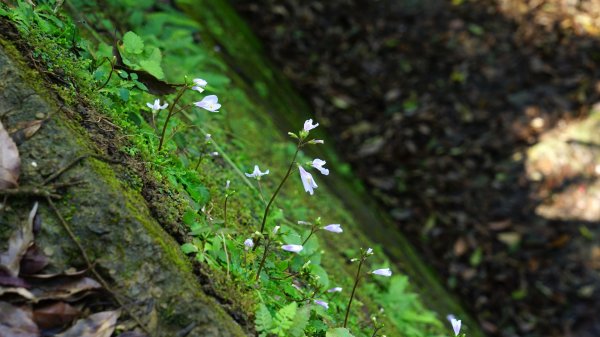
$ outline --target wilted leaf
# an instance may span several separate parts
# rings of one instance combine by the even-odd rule
[[[22,297],[31,301],[35,301],[35,297],[31,292],[24,288],[20,287],[1,287],[0,285],[0,296],[7,294],[16,294],[21,296]]]
[[[33,319],[38,326],[43,329],[49,329],[64,326],[68,324],[78,317],[81,313],[80,311],[67,303],[63,302],[57,302],[46,306],[38,308],[33,311]]]
[[[49,279],[64,276],[80,276],[86,273],[89,269],[77,270],[73,268],[69,268],[63,272],[50,274],[39,274],[27,275],[28,278],[37,279]]]
[[[31,120],[33,121],[28,121],[17,123],[14,127],[9,130],[11,137],[18,146],[30,138],[40,129],[43,124],[44,120]]]
[[[38,302],[44,300],[61,300],[72,301],[80,299],[83,296],[75,296],[78,295],[86,295],[85,292],[101,289],[103,288],[98,282],[93,279],[86,277],[74,279],[70,279],[65,277],[57,277],[57,278],[40,281],[38,286],[31,279],[32,287],[31,292],[35,297],[35,301]]]
[[[0,121],[0,189],[6,189],[18,186],[18,180],[20,173],[20,159],[18,150],[16,145]]]
[[[47,266],[49,262],[48,257],[46,257],[35,243],[27,250],[20,263],[20,275],[27,275],[34,274],[42,270]]]
[[[0,267],[4,269],[12,276],[17,277],[19,274],[21,260],[33,242],[34,235],[33,234],[33,224],[39,203],[36,202],[33,207],[29,215],[28,221],[24,225],[23,227],[15,231],[10,237],[8,250],[4,253],[0,254]]]
[[[120,311],[106,311],[91,315],[87,318],[78,320],[70,329],[60,334],[56,335],[56,337],[110,337],[115,329],[117,319],[120,315]]]
[[[4,270],[0,270],[0,286],[17,287],[29,288],[29,284],[24,280],[22,278],[11,276]]]
[[[39,330],[37,326],[33,321],[26,311],[5,302],[0,302],[0,337],[39,337]]]

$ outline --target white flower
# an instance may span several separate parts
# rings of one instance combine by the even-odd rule
[[[312,195],[314,194],[314,189],[318,187],[313,178],[311,174],[306,171],[302,166],[298,166],[300,175],[305,191]]]
[[[460,333],[461,325],[461,320],[457,320],[454,315],[448,315],[447,318],[450,322],[452,326],[454,332],[456,337]]]
[[[303,250],[303,246],[302,245],[288,244],[290,245],[284,245],[280,247],[285,251],[297,253]]]
[[[329,293],[340,292],[342,291],[342,287],[333,287],[335,288],[328,289],[327,292]]]
[[[324,161],[318,158],[317,158],[312,161],[311,166],[315,168],[321,172],[321,174],[326,175],[330,174],[329,173],[329,169],[323,167],[326,163],[326,161]]]
[[[246,176],[250,178],[254,178],[259,179],[264,175],[269,174],[269,170],[268,169],[264,172],[261,172],[258,166],[259,165],[255,165],[252,173],[245,173]]]
[[[250,249],[254,247],[254,243],[252,239],[249,238],[244,241],[244,245],[246,250]]]
[[[324,144],[324,140],[314,139],[312,140],[310,140],[309,143],[312,144]]]
[[[373,253],[373,252],[372,248],[368,248],[368,250],[366,252],[367,255],[372,255]]]
[[[313,124],[312,125],[313,121],[312,119],[309,119],[304,122],[303,130],[307,132],[308,132],[313,129],[320,125],[318,124],[320,123]]]
[[[227,180],[226,183],[225,188],[226,190],[229,189],[230,185],[230,180]]]
[[[219,153],[215,151],[216,152],[213,152],[209,153],[209,155],[214,157],[219,155]]]
[[[212,136],[210,135],[212,134],[206,134],[205,137],[205,141],[208,141],[206,142],[210,141]]]
[[[305,221],[298,221],[297,223],[300,225],[313,225],[309,222]]]
[[[154,104],[148,103],[145,104],[152,110],[153,114],[154,113],[158,112],[160,110],[165,109],[168,107],[168,103],[163,104],[165,105],[160,105],[160,99],[156,99],[154,102]]]
[[[193,82],[196,85],[192,87],[192,90],[195,90],[201,93],[203,92],[205,87],[206,87],[207,83],[208,82],[203,79],[197,78],[198,79],[194,79]]]
[[[314,303],[318,305],[324,307],[322,308],[328,309],[329,307],[328,303],[320,300],[314,300]]]
[[[323,229],[334,233],[342,233],[343,231],[340,224],[331,224],[324,227],[323,228]]]
[[[278,232],[280,228],[280,226],[278,225],[274,227],[272,233],[274,235],[276,235]]]
[[[211,95],[204,97],[201,101],[193,103],[196,105],[196,106],[212,112],[218,112],[218,110],[221,106],[222,105],[218,103],[218,97],[215,95]]]
[[[390,277],[392,274],[391,270],[388,268],[384,268],[386,269],[378,269],[371,272],[373,274],[388,277]]]

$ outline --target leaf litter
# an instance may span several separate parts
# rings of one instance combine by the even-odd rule
[[[105,290],[100,283],[92,278],[84,276],[89,270],[78,271],[72,268],[60,273],[42,274],[43,270],[48,266],[49,260],[35,243],[35,233],[39,231],[40,220],[37,212],[39,204],[35,202],[26,221],[14,231],[9,240],[8,250],[0,254],[0,337],[39,337],[43,336],[80,337],[110,337],[114,333],[121,310],[107,310],[86,315],[91,312],[91,307],[95,308],[100,304],[106,308]],[[131,330],[130,335],[143,337],[148,335]]]

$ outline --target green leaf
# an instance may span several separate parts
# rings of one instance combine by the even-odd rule
[[[255,324],[257,332],[269,332],[272,327],[273,323],[273,319],[267,307],[262,303],[260,303],[258,309],[256,313]]]
[[[188,254],[198,252],[198,248],[194,245],[190,243],[186,243],[181,246],[181,249],[184,254]]]
[[[123,45],[125,49],[126,52],[134,54],[141,54],[144,50],[144,43],[142,39],[136,34],[130,31],[123,36]]]
[[[154,48],[151,53],[146,59],[142,59],[139,63],[143,70],[145,70],[152,75],[160,79],[164,78],[164,73],[161,66],[162,56],[161,52],[158,48]]]
[[[276,334],[281,337],[285,337],[288,330],[292,327],[293,321],[297,311],[297,302],[293,302],[283,307],[276,313],[274,322],[274,326],[271,332]]]
[[[348,329],[344,328],[333,328],[335,329],[331,329],[326,332],[326,337],[354,337],[349,331]]]
[[[309,305],[305,305],[298,310],[292,322],[292,327],[288,331],[288,336],[293,337],[300,337],[304,336],[304,330],[308,324],[310,317],[310,313],[311,309]]]

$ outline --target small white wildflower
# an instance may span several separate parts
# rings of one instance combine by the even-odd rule
[[[226,190],[229,189],[230,185],[230,180],[227,180],[226,183],[225,188]]]
[[[272,233],[274,235],[276,235],[278,232],[280,228],[280,226],[278,225],[274,227]]]
[[[309,119],[304,122],[303,130],[307,132],[308,132],[313,129],[319,126],[319,123],[313,124],[312,125],[313,121],[312,119]]]
[[[197,78],[193,80],[194,85],[195,84],[192,88],[192,90],[195,90],[201,93],[205,90],[204,88],[206,87],[207,83],[208,82],[203,79]]]
[[[37,162],[33,161],[32,160],[31,165],[32,167],[37,168],[38,165]]]
[[[211,134],[206,134],[205,137],[205,141],[207,141],[207,142],[211,140],[212,137]]]
[[[300,225],[313,225],[309,222],[305,221],[298,221],[297,223]]]
[[[314,194],[314,189],[318,187],[318,186],[312,177],[312,175],[305,170],[302,166],[298,166],[300,175],[305,191],[312,195]]]
[[[250,178],[254,178],[259,179],[264,175],[269,174],[269,170],[267,169],[266,171],[262,172],[260,170],[258,166],[259,165],[255,165],[252,173],[245,173],[246,176]]]
[[[454,315],[449,315],[447,316],[448,322],[449,320],[451,324],[456,337],[460,333],[461,325],[461,320],[457,320]]]
[[[392,274],[391,270],[388,268],[384,268],[386,269],[378,269],[371,272],[373,274],[388,277],[390,277]]]
[[[254,243],[252,239],[249,238],[244,241],[244,243],[245,249],[248,250],[254,247]]]
[[[366,252],[367,255],[371,255],[373,254],[373,250],[372,248],[368,248]]]
[[[328,309],[329,307],[328,303],[321,300],[314,300],[314,303],[318,305],[324,307],[322,308]]]
[[[303,250],[303,246],[302,245],[288,244],[290,245],[285,245],[281,246],[282,249],[286,251],[291,252],[298,253]]]
[[[215,95],[210,95],[205,97],[200,101],[193,104],[196,105],[196,106],[212,112],[218,112],[218,110],[221,106],[222,105],[218,103],[218,97]]]
[[[342,287],[333,287],[335,288],[328,289],[327,292],[329,293],[340,292],[342,291]]]
[[[324,140],[314,139],[315,140],[311,140],[307,143],[312,144],[324,144]]]
[[[331,224],[324,227],[323,228],[323,229],[334,233],[342,233],[343,231],[340,224]]]
[[[326,175],[330,174],[329,173],[329,169],[323,167],[326,163],[326,161],[317,158],[312,161],[311,166],[315,168],[321,172],[321,174]]]
[[[160,110],[166,109],[168,107],[168,103],[166,103],[162,105],[160,105],[160,99],[156,99],[153,104],[149,103],[146,103],[147,107],[149,107],[152,111],[153,114],[157,113]]]

